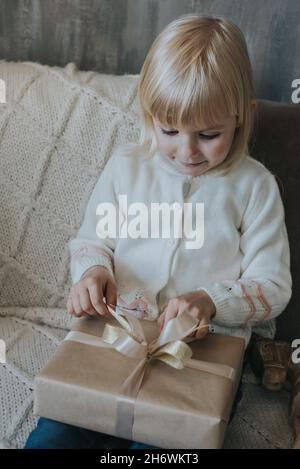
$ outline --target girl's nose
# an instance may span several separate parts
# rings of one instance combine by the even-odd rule
[[[189,158],[198,157],[199,155],[198,141],[196,141],[194,137],[189,137],[182,142],[181,148],[180,155],[184,160],[188,160]]]

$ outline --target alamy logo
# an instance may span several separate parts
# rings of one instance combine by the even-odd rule
[[[6,104],[6,85],[4,80],[2,79],[0,79],[0,104]]]
[[[295,89],[292,93],[291,97],[292,103],[297,104],[299,104],[300,102],[300,79],[294,79],[291,86],[292,88],[296,88]]]
[[[291,344],[292,348],[296,348],[295,349],[292,353],[291,358],[292,363],[296,364],[300,363],[300,339],[294,339]]]
[[[150,205],[150,212],[146,204],[137,202],[128,205],[126,193],[118,195],[119,206],[118,211],[113,203],[99,203],[95,213],[101,217],[97,224],[96,229],[97,236],[101,239],[110,238],[130,238],[134,239],[141,238],[160,238],[168,239],[172,236],[186,239],[185,246],[188,249],[200,249],[204,243],[204,203],[195,203],[195,226],[193,226],[193,203],[184,203],[183,206],[178,202],[170,204],[166,202],[157,203],[153,202]],[[135,217],[128,221],[129,216]],[[171,233],[172,229],[173,224],[173,233]]]
[[[4,341],[5,340],[0,339],[0,363],[5,363],[6,361],[6,345]]]

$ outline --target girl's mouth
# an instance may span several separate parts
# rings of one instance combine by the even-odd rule
[[[182,163],[184,162],[180,163],[187,167],[196,167],[201,165],[202,164],[206,162],[205,159],[204,161],[197,163]]]

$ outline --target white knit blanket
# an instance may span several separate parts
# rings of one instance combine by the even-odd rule
[[[65,308],[68,293],[71,283],[69,264],[68,242],[76,233],[82,221],[86,205],[95,184],[110,155],[119,144],[137,140],[139,134],[136,97],[138,77],[130,75],[120,77],[87,72],[78,72],[74,65],[70,64],[64,68],[43,66],[32,63],[14,63],[0,62],[0,78],[6,82],[7,91],[6,104],[0,104],[0,305],[36,306]]]
[[[29,433],[34,427],[36,419],[33,415],[33,377],[49,359],[57,346],[71,326],[72,321],[66,312],[66,301],[71,283],[67,245],[80,226],[88,199],[103,167],[117,145],[137,139],[139,130],[136,97],[138,76],[126,75],[121,77],[98,74],[94,72],[79,72],[72,63],[63,68],[42,66],[32,63],[16,63],[0,61],[0,78],[5,80],[7,87],[7,104],[0,104],[0,339],[4,340],[7,348],[6,363],[0,365],[0,448],[22,448]],[[285,448],[291,444],[292,434],[287,420],[288,410],[288,396],[285,392],[272,394],[261,389],[249,370],[244,376],[245,384],[244,395],[235,418],[228,429],[225,448]]]

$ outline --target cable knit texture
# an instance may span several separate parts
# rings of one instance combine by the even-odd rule
[[[30,62],[22,63],[0,61],[0,78],[5,80],[7,89],[7,104],[0,104],[0,335],[6,344],[6,363],[0,365],[0,448],[21,448],[36,422],[33,412],[33,376],[45,365],[71,326],[73,321],[66,311],[66,300],[72,282],[68,244],[75,237],[82,223],[88,201],[99,177],[109,158],[120,144],[136,141],[138,136],[138,121],[136,97],[138,75],[113,76],[78,71],[73,63],[64,68],[44,66]],[[246,386],[237,414],[228,429],[225,447],[273,448],[290,446],[292,436],[287,423],[288,396],[284,392],[273,396],[262,390],[248,369],[243,378]],[[111,267],[105,252],[96,251],[100,259]],[[211,291],[217,302],[219,293]]]
[[[89,196],[102,170],[113,151],[119,144],[136,140],[138,136],[138,121],[136,110],[137,77],[99,75],[93,72],[78,72],[72,64],[63,69],[49,67],[31,63],[18,64],[1,62],[0,75],[7,85],[7,105],[0,105],[1,144],[0,149],[0,201],[1,205],[0,246],[0,305],[65,307],[67,296],[70,286],[68,242],[76,233],[81,223]]]

